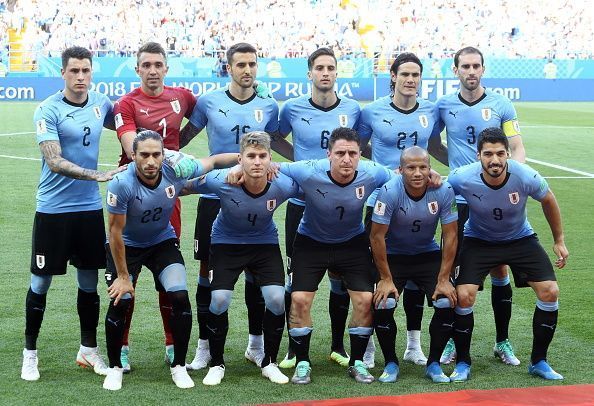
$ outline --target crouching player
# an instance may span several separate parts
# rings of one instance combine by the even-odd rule
[[[181,388],[191,388],[195,384],[186,372],[185,361],[192,324],[192,313],[187,291],[185,266],[174,230],[169,220],[178,195],[189,178],[200,175],[216,167],[230,166],[237,158],[237,154],[222,154],[199,160],[193,172],[187,176],[176,177],[176,171],[164,157],[163,140],[159,133],[146,129],[137,135],[133,143],[133,161],[124,172],[120,173],[108,184],[107,205],[109,216],[109,235],[107,249],[107,262],[106,279],[111,300],[105,322],[109,367],[103,386],[107,390],[121,390],[123,373],[120,357],[126,314],[134,293],[133,282],[137,278],[144,264],[153,274],[156,288],[166,292],[172,304],[170,323],[174,340],[174,358],[171,364],[171,372],[174,383]],[[178,157],[174,152],[171,161]]]
[[[454,192],[447,182],[436,188],[427,188],[431,166],[428,153],[416,145],[403,151],[400,160],[400,176],[393,179],[381,187],[374,208],[370,238],[373,256],[380,276],[374,296],[375,311],[374,318],[375,331],[385,358],[385,368],[378,381],[385,382],[396,382],[399,372],[399,365],[395,350],[396,328],[394,313],[399,296],[408,280],[413,281],[433,303],[435,311],[430,324],[430,350],[425,375],[437,383],[450,382],[449,378],[442,372],[439,362],[440,355],[452,333],[456,297],[454,287],[449,281],[457,246],[457,212]],[[442,224],[443,246],[441,251],[434,237],[438,221]]]

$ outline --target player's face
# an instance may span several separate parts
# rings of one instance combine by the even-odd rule
[[[84,59],[70,58],[68,61],[67,66],[61,70],[62,76],[65,82],[65,88],[66,92],[71,94],[76,97],[81,97],[86,96],[90,85],[92,73],[92,67],[90,59]]]
[[[330,91],[334,89],[334,85],[336,81],[337,75],[336,62],[330,55],[321,55],[313,61],[313,65],[311,69],[308,73],[308,77],[312,82],[312,86],[316,89],[323,92],[326,91]]]
[[[483,169],[483,173],[493,178],[497,178],[506,173],[508,153],[505,147],[502,143],[484,143],[481,152],[477,155],[480,161]]]
[[[421,69],[419,65],[413,62],[406,62],[398,67],[397,74],[391,73],[391,79],[395,84],[395,94],[407,97],[415,97],[417,94],[421,78]]]
[[[163,154],[163,145],[162,143],[152,139],[148,139],[138,143],[136,152],[133,152],[132,157],[136,165],[137,173],[141,179],[150,181],[158,178],[161,169],[164,157]]]
[[[407,187],[407,189],[411,189],[417,191],[425,190],[427,186],[431,168],[427,157],[410,157],[405,160],[404,166],[400,166],[400,172]]]
[[[235,53],[227,66],[228,70],[233,82],[243,88],[251,88],[257,75],[257,56],[253,53]]]
[[[140,78],[142,83],[142,87],[151,91],[157,91],[163,88],[164,84],[164,79],[168,71],[168,67],[164,56],[159,53],[148,53],[144,52],[139,55],[136,70],[136,72]]]
[[[467,54],[460,55],[458,67],[454,67],[454,73],[459,79],[462,87],[470,91],[477,89],[480,85],[481,77],[483,76],[485,68],[482,64],[480,55],[475,53]]]
[[[270,166],[271,158],[269,151],[265,148],[258,146],[248,146],[240,156],[239,158],[239,162],[246,177],[255,178],[259,178],[266,177]]]
[[[340,181],[345,183],[353,179],[354,173],[357,168],[360,158],[360,146],[354,141],[348,141],[343,139],[339,139],[333,144],[332,149],[327,152],[330,162],[330,168],[331,174],[334,180]]]

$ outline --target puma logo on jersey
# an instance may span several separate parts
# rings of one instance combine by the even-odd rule
[[[399,211],[400,209],[404,214],[405,215],[407,214],[407,210],[402,207],[399,207]]]
[[[312,118],[307,119],[302,117],[301,120],[302,121],[306,122],[309,125],[311,125],[310,120],[311,122]]]
[[[228,111],[229,113],[229,109],[225,111],[221,109],[217,110],[224,115],[226,118],[227,116]]]
[[[480,195],[474,194],[473,192],[472,196],[476,197],[479,201],[483,201],[482,200],[483,195],[482,194]]]
[[[329,193],[327,192],[323,192],[319,189],[316,189],[317,192],[322,195],[323,198],[325,198],[325,194]]]
[[[66,117],[69,118],[73,119],[74,121],[74,118],[73,113],[66,114]]]
[[[136,201],[137,199],[142,205],[142,201],[143,199],[141,197],[137,196],[135,196]]]
[[[238,208],[239,206],[241,202],[242,201],[237,201],[233,199],[230,200],[237,205]]]
[[[391,120],[383,119],[383,122],[388,124],[388,125],[392,126],[392,121],[394,120]]]
[[[455,119],[456,117],[457,112],[452,112],[450,109],[449,114],[450,115],[452,115]]]
[[[149,116],[149,109],[147,108],[145,109],[139,109],[140,114],[141,113],[143,113],[147,116]]]

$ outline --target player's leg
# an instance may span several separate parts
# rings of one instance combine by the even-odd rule
[[[77,269],[78,292],[77,301],[77,306],[81,330],[81,345],[77,357],[77,363],[84,367],[91,367],[98,375],[106,375],[107,367],[99,353],[97,342],[97,328],[99,319],[100,301],[97,293],[98,269],[106,267],[105,240],[105,230],[102,210],[73,213],[71,226],[73,230],[72,239],[73,250],[70,261]]]
[[[26,296],[25,347],[23,350],[23,360],[21,374],[21,378],[25,380],[32,381],[38,380],[40,376],[38,369],[37,344],[37,340],[43,319],[45,310],[47,293],[52,280],[52,275],[40,275],[32,274],[30,286]]]
[[[479,286],[478,284],[457,284],[456,291],[458,303],[454,310],[455,314],[454,319],[454,327],[453,336],[457,352],[456,366],[450,378],[451,382],[461,382],[469,379],[471,362],[470,351],[471,342],[474,325],[474,319],[473,306],[475,301]]]
[[[403,357],[404,360],[420,365],[425,365],[427,361],[422,349],[420,340],[422,319],[425,301],[425,295],[413,281],[409,280],[406,284],[403,291],[403,306],[406,317],[407,329],[407,345]]]
[[[263,325],[265,314],[265,305],[263,296],[259,286],[255,283],[254,275],[247,269],[244,274],[245,280],[244,297],[248,315],[248,330],[249,334],[247,347],[244,353],[245,358],[251,362],[259,366],[264,355],[264,348]]]
[[[445,346],[452,335],[455,316],[454,310],[451,306],[450,301],[445,297],[440,297],[432,302],[434,310],[434,314],[431,320],[429,328],[430,338],[430,346],[429,355],[426,366],[425,375],[435,383],[450,383],[450,378],[444,374],[441,368],[439,360]]]
[[[208,258],[209,260],[210,238],[212,229],[212,225],[220,209],[220,201],[217,199],[208,199],[201,197],[198,203],[194,237],[194,258],[200,261],[199,269],[198,284],[196,294],[197,312],[197,316],[199,335],[195,356],[192,362],[188,365],[188,369],[201,369],[206,367],[210,361],[210,354],[208,345],[208,334],[206,328],[206,321],[208,317],[209,308],[211,300],[211,291]]]
[[[292,265],[293,245],[297,231],[298,226],[302,217],[304,210],[304,206],[295,204],[290,201],[286,205],[285,224],[285,249],[287,260],[287,275],[285,289],[285,313],[287,329],[287,335],[289,331],[289,319],[291,304],[291,294],[292,274],[291,269]],[[291,368],[295,367],[296,361],[295,355],[291,347],[291,341],[289,338],[287,353],[279,365],[282,368]]]
[[[374,381],[374,377],[369,373],[366,366],[363,362],[363,356],[369,340],[373,332],[371,308],[372,304],[372,293],[369,291],[357,291],[349,289],[349,293],[352,303],[352,316],[349,325],[350,350],[351,356],[349,362],[348,374],[352,377],[359,383],[370,383]]]
[[[512,290],[507,265],[500,265],[490,271],[492,285],[491,290],[491,298],[496,330],[496,340],[493,351],[495,356],[499,358],[506,364],[515,366],[520,364],[519,360],[515,355],[509,337],[509,327],[512,311]]]
[[[329,271],[328,275],[330,283],[330,290],[328,306],[330,319],[332,340],[330,358],[337,363],[344,367],[348,366],[349,356],[344,347],[343,339],[349,310],[350,300],[347,290],[340,276]]]

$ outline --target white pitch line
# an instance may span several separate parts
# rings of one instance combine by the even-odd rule
[[[40,158],[22,157],[7,155],[0,154],[0,158],[5,158],[21,160],[40,161],[42,160]],[[117,167],[117,165],[111,164],[105,164],[99,163],[98,166],[111,167]]]
[[[574,173],[578,175],[581,175],[594,178],[594,174],[578,170],[563,166],[550,163],[542,161],[529,158],[526,158],[527,161],[530,162],[549,167],[562,170],[567,172]]]
[[[26,135],[35,134],[35,132],[16,132],[14,133],[6,133],[0,134],[0,137],[12,136],[19,135]]]
[[[535,129],[542,128],[563,129],[594,129],[594,126],[568,126],[548,125],[521,125],[521,128],[537,128]]]

